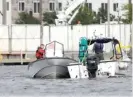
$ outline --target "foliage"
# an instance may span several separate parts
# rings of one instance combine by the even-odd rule
[[[80,8],[79,12],[76,16],[74,20],[73,19],[72,24],[77,24],[78,21],[82,22],[80,23],[84,25],[85,24],[96,24],[105,23],[107,20],[107,10],[105,10],[101,8],[100,7],[97,13],[89,9],[89,8],[86,4],[85,6]],[[115,18],[115,16],[111,14],[110,15],[110,19],[112,22]]]
[[[55,24],[55,19],[57,18],[56,13],[57,12],[46,12],[42,15],[44,16],[43,21],[47,23],[48,24]]]
[[[99,22],[104,23],[106,22],[108,18],[107,14],[107,10],[101,8],[100,7],[96,16],[97,22],[97,23],[101,23]],[[115,18],[115,16],[111,14],[110,15],[110,21],[113,21]]]
[[[29,14],[25,12],[21,12],[20,14],[19,12],[19,17],[16,21],[15,23],[18,24],[40,24],[40,21],[36,18]]]
[[[124,17],[125,15],[126,19],[123,19],[124,24],[125,23],[129,23],[128,24],[132,23],[132,4],[128,4],[124,6],[123,9],[124,10],[127,12],[123,15]]]
[[[91,11],[86,4],[80,8],[78,13],[72,22],[72,24],[77,24],[78,21],[80,21],[80,23],[84,25],[89,24],[95,23],[94,22],[94,12]]]

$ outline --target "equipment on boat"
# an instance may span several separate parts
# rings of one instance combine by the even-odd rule
[[[88,74],[90,78],[95,78],[96,76],[96,72],[98,68],[99,61],[97,57],[94,55],[92,56],[88,56],[86,62],[87,60],[87,65],[86,63],[87,66]]]
[[[88,39],[85,37],[81,37],[79,43],[79,61],[82,62],[83,58],[86,57],[87,57],[88,53],[87,51],[88,47]]]
[[[97,76],[99,77],[104,76],[108,76],[106,77],[112,76],[116,76],[116,74],[119,74],[121,70],[126,70],[128,67],[129,63],[131,63],[131,60],[123,53],[122,52],[120,44],[118,40],[114,38],[108,38],[96,39],[92,39],[80,38],[79,49],[79,57],[80,63],[74,63],[73,65],[69,65],[68,68],[71,78],[95,78]],[[100,60],[102,61],[97,60],[96,56],[94,55],[96,54],[92,54],[88,53],[88,50],[80,49],[83,48],[84,48],[84,46],[87,48],[89,48],[84,45],[81,44],[83,43],[87,43],[89,47],[90,46],[96,42],[97,43],[101,43],[106,44],[110,42],[111,42],[112,49],[111,51],[113,55],[110,56],[108,61],[107,59],[105,60]],[[116,45],[118,45],[120,52],[117,52],[116,47]],[[107,58],[107,56],[106,52],[104,52],[106,56]],[[84,55],[84,57],[82,56],[80,55]],[[84,41],[86,42],[81,42]],[[88,73],[85,72],[87,71]],[[110,48],[109,46],[108,48]],[[71,62],[70,64],[72,64]],[[89,57],[86,57],[87,56]]]

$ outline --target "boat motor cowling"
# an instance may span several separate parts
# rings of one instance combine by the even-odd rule
[[[87,67],[89,78],[95,78],[96,76],[96,70],[97,72],[99,62],[97,57],[94,55],[90,56],[88,56],[87,59]]]

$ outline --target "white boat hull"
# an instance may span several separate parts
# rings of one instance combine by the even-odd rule
[[[128,63],[126,62],[110,61],[107,62],[105,61],[103,62],[98,65],[98,69],[96,73],[96,77],[106,77],[104,76],[109,77],[117,76],[117,74],[120,74],[120,70],[123,69],[127,69],[128,65]],[[89,78],[88,74],[87,67],[82,65],[83,64],[78,64],[78,62],[76,66],[76,64],[67,66],[68,68],[69,73],[71,78]]]
[[[86,66],[80,65],[75,65],[71,66],[68,66],[68,68],[69,74],[71,78],[88,78],[88,72],[86,68]]]

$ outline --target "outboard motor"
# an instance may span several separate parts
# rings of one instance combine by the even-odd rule
[[[87,59],[87,67],[89,78],[95,78],[96,76],[96,72],[98,68],[98,62],[99,64],[98,58],[94,55],[92,56],[88,56]]]

